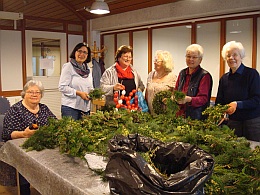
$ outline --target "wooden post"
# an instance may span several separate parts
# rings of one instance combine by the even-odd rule
[[[20,195],[20,186],[19,177],[19,173],[16,169],[16,173],[17,187],[17,194]]]
[[[101,109],[101,107],[105,105],[105,100],[103,99],[96,99],[91,101],[92,105],[92,109],[91,110],[92,112],[96,112],[97,110]]]

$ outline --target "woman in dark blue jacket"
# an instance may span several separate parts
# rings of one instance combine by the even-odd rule
[[[231,129],[235,129],[235,133],[237,136],[241,136],[245,137],[250,140],[256,141],[260,142],[260,80],[259,73],[255,69],[247,67],[242,63],[242,60],[245,56],[245,50],[243,46],[240,42],[232,41],[227,43],[223,46],[222,53],[222,57],[227,63],[230,68],[229,72],[225,73],[221,78],[219,82],[218,93],[217,92],[216,104],[223,104],[221,105],[229,104],[230,107],[228,108],[227,113],[229,116],[228,125]]]

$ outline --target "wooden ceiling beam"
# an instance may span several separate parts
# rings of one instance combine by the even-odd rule
[[[85,21],[87,20],[85,17],[78,12],[76,11],[75,7],[67,2],[66,4],[63,0],[54,0],[56,1],[69,10],[77,16],[80,20]]]
[[[3,8],[3,0],[0,0],[0,11],[4,11]]]
[[[117,14],[119,13],[131,11],[141,9],[148,8],[146,7],[158,6],[158,0],[135,0],[135,3],[133,4],[132,0],[127,0],[123,1],[119,0],[117,0],[109,3],[109,7],[111,12],[111,14]],[[160,4],[159,5],[176,2],[181,0],[160,0]]]

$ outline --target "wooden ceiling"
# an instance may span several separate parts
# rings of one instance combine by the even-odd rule
[[[175,2],[180,0],[105,0],[110,8],[110,13],[106,15],[98,15],[92,14],[86,11],[84,7],[90,8],[92,4],[95,0],[0,0],[0,11],[13,12],[23,13],[24,18],[33,18],[31,17],[39,18],[43,18],[51,21],[54,20],[58,20],[74,22],[81,22],[89,19],[93,19],[99,17],[121,13],[145,8],[153,6]]]

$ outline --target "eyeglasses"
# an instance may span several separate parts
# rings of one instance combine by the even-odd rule
[[[154,59],[154,63],[155,63],[164,62],[161,60]]]
[[[238,54],[236,53],[232,54],[228,54],[227,57],[228,58],[232,58],[230,57],[235,58],[241,55]]]
[[[185,56],[187,60],[188,59],[193,59],[195,60],[202,57],[194,56]]]
[[[86,51],[81,50],[77,50],[77,52],[79,52],[81,54],[88,55],[88,52]]]
[[[132,60],[132,57],[130,56],[122,56],[122,58]]]
[[[39,91],[29,91],[25,93],[28,93],[26,94],[33,95],[37,95],[37,96],[41,95],[41,92]]]

